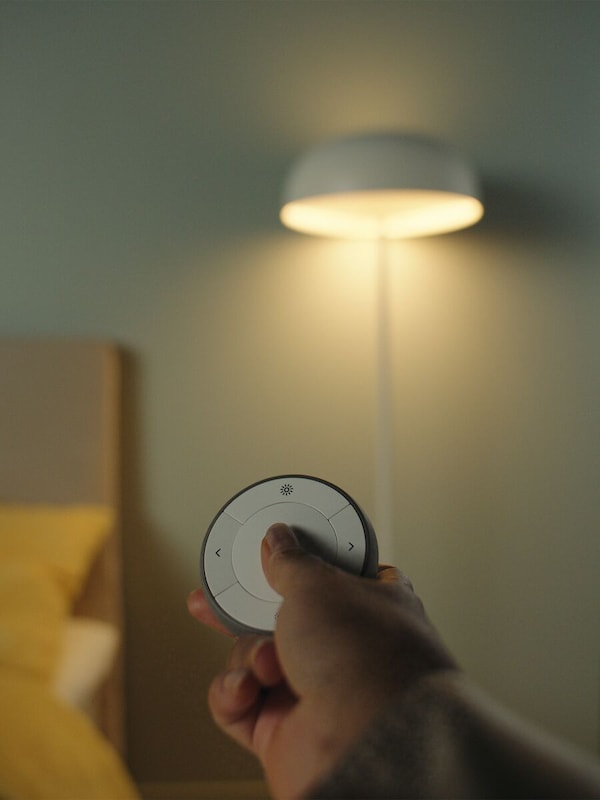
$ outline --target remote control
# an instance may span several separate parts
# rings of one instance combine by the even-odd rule
[[[292,527],[303,547],[350,573],[375,578],[378,561],[378,549],[373,527],[357,503],[345,492],[333,484],[318,478],[302,475],[284,475],[261,480],[240,491],[224,505],[210,524],[202,546],[200,569],[201,581],[208,601],[219,620],[235,635],[250,633],[273,633],[282,597],[269,586],[262,569],[260,554],[261,542],[271,524],[282,522]]]

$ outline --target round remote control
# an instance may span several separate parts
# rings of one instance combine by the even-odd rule
[[[262,569],[260,553],[261,542],[272,523],[283,522],[291,527],[304,547],[329,562],[351,573],[375,578],[378,561],[377,543],[371,523],[358,505],[347,493],[327,481],[303,475],[284,475],[263,480],[243,489],[226,503],[209,526],[202,548],[200,570],[202,584],[208,601],[219,620],[234,634],[273,632],[282,598],[268,583]]]

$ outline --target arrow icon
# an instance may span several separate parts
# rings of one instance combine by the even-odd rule
[[[354,544],[351,542],[349,542],[349,546],[348,551],[350,551],[354,548]]]
[[[221,548],[218,548],[216,552],[216,556],[220,558]]]

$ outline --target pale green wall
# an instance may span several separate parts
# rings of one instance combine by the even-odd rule
[[[474,676],[517,709],[587,748],[597,747],[600,508],[597,491],[600,462],[600,300],[598,3],[372,2],[4,3],[0,6],[0,333],[94,335],[117,339],[130,353],[126,390],[126,566],[128,601],[131,761],[140,780],[187,780],[255,774],[251,762],[211,731],[204,703],[205,686],[227,646],[186,619],[185,596],[197,582],[197,560],[203,531],[221,502],[247,482],[281,471],[306,471],[337,481],[373,511],[374,283],[371,247],[313,240],[281,230],[277,220],[278,195],[288,162],[302,149],[330,135],[383,126],[416,129],[454,141],[479,163],[487,192],[487,217],[475,230],[393,248],[393,278],[397,559],[414,579],[442,633]]]

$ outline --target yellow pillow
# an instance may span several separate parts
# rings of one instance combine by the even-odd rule
[[[139,796],[134,784],[116,753],[86,718],[57,699],[38,682],[5,671],[0,668],[0,788],[0,798],[26,798],[30,800],[133,800]]]
[[[65,596],[48,568],[42,565],[8,560],[0,562],[0,668],[23,671],[33,677],[42,678],[49,684],[54,674],[61,645],[67,604]]]
[[[6,561],[21,561],[44,565],[51,569],[70,602],[74,601],[80,591],[95,554],[109,533],[114,521],[113,510],[105,506],[83,505],[67,506],[0,504],[0,563]]]

